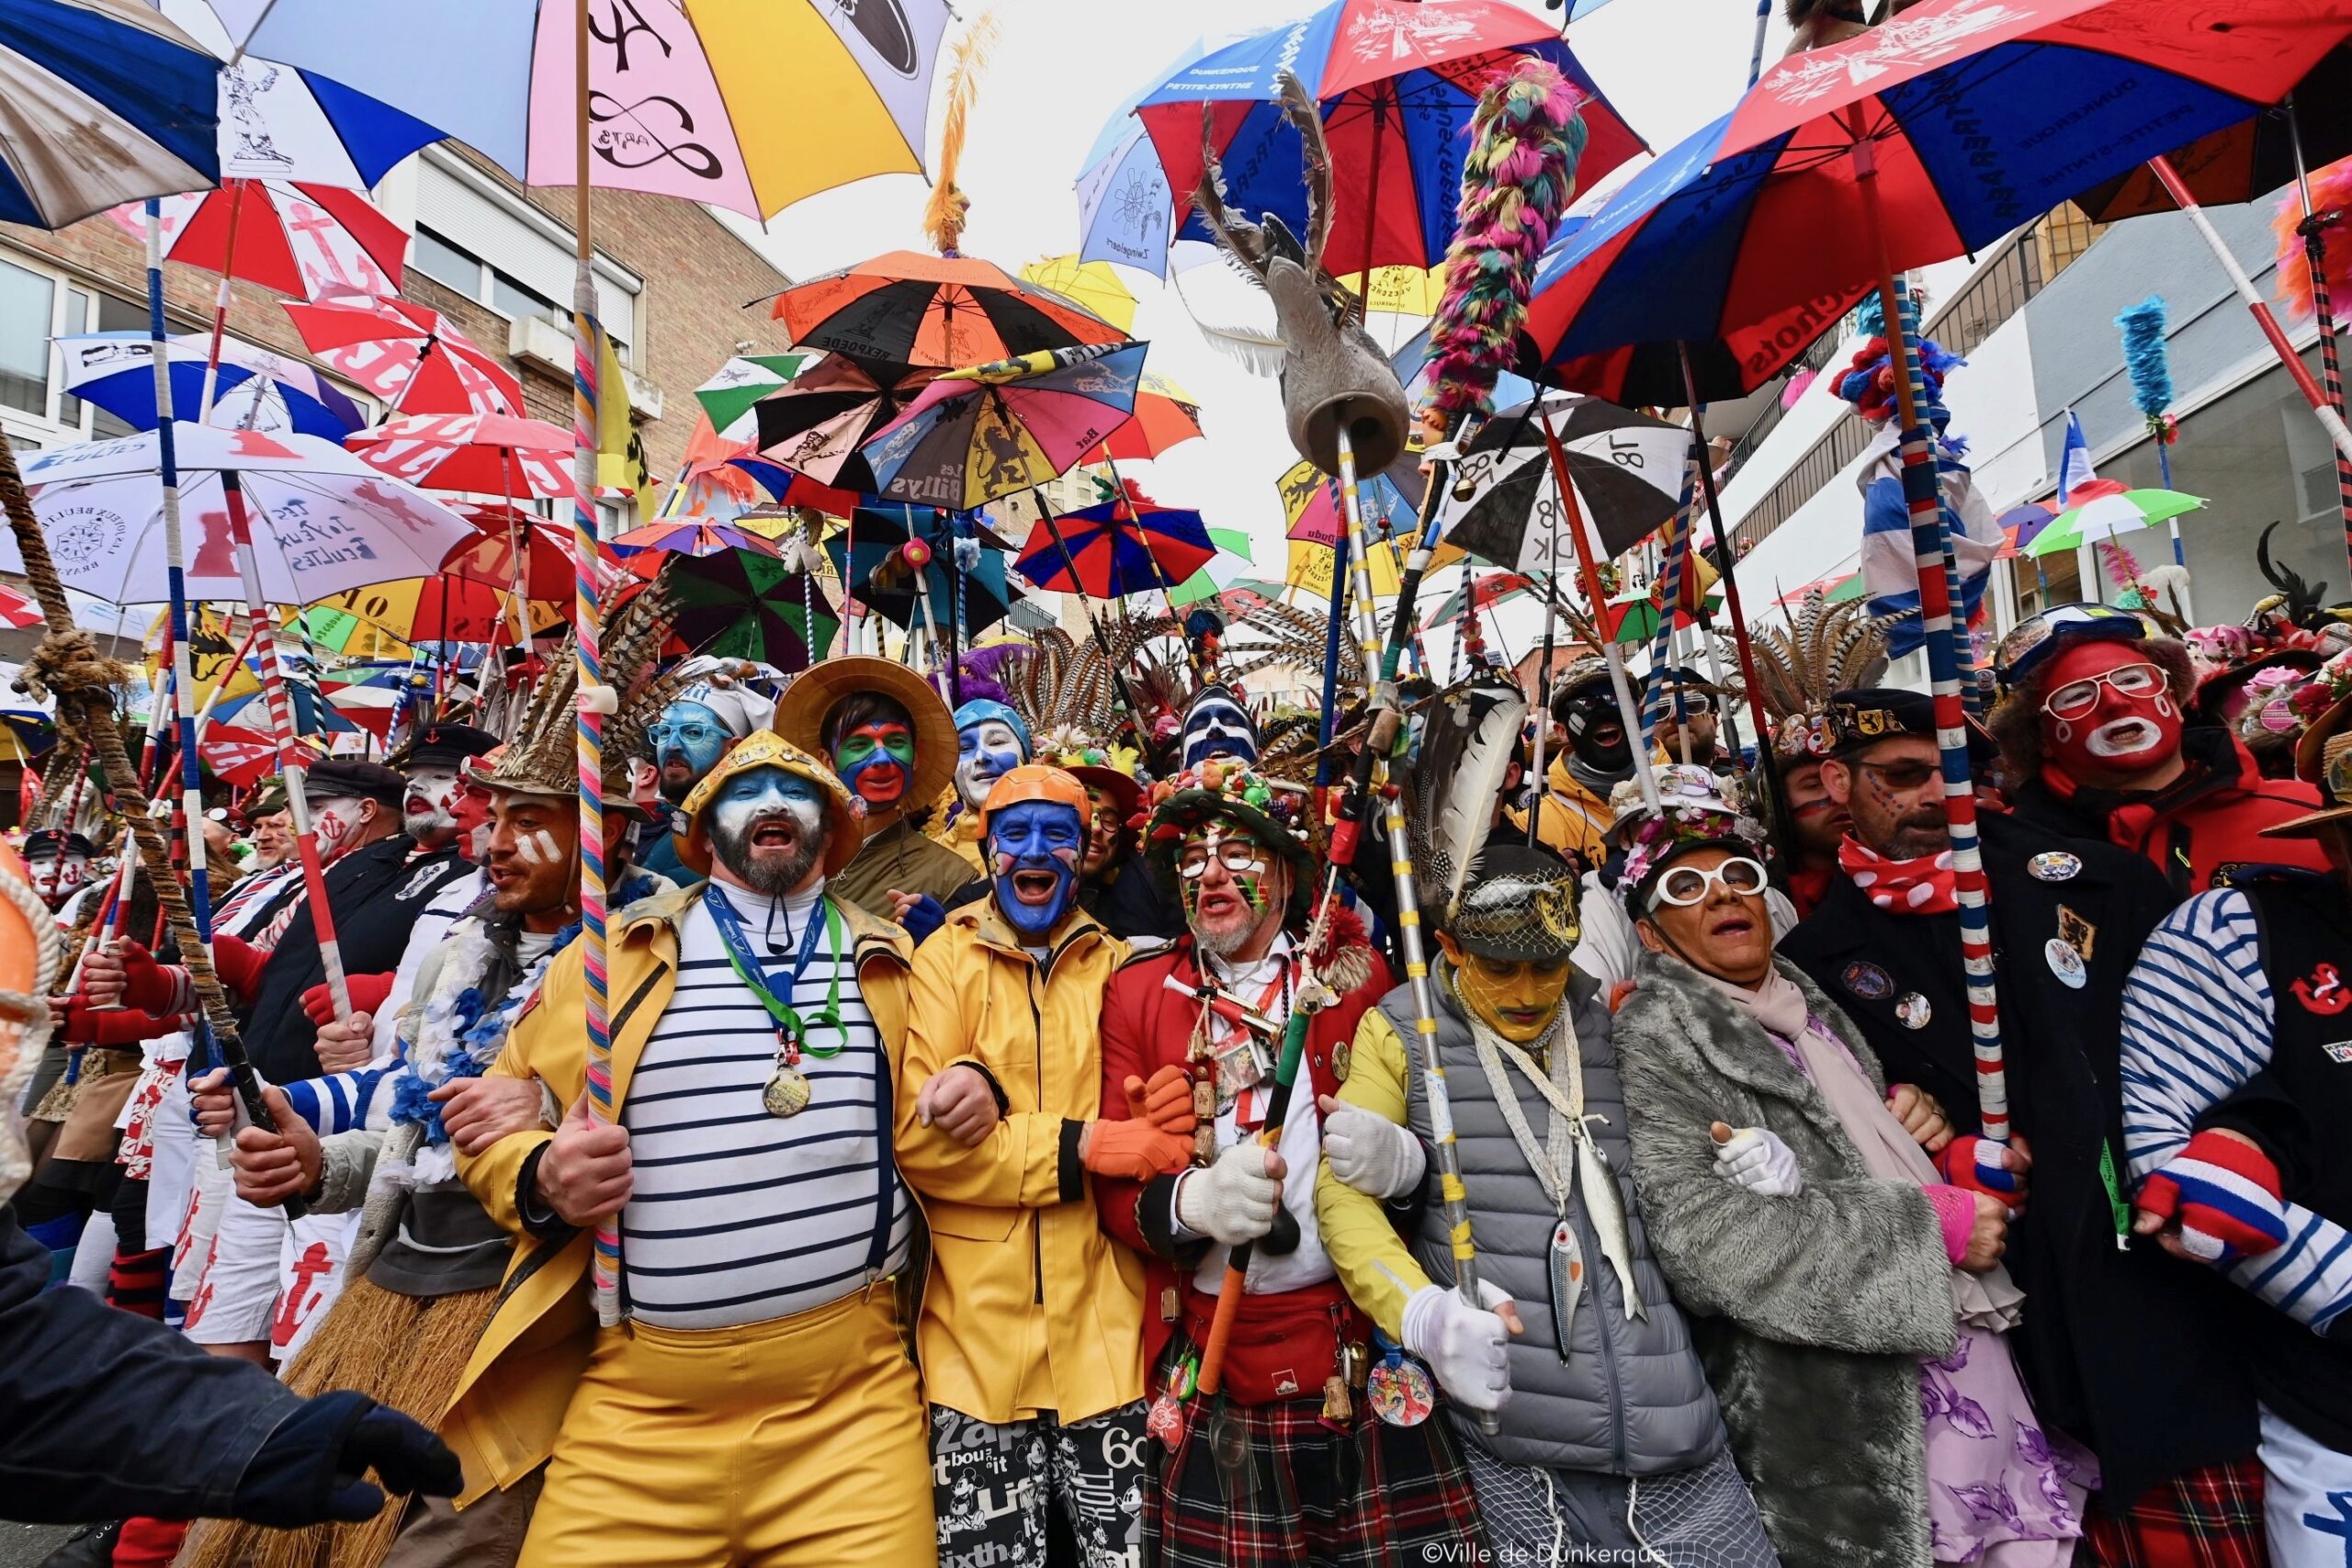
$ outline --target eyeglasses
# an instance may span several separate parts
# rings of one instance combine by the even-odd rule
[[[1264,851],[1250,840],[1244,838],[1221,838],[1184,845],[1178,852],[1176,866],[1179,875],[1186,880],[1197,880],[1205,875],[1212,859],[1231,874],[1261,872],[1266,864]]]
[[[2127,665],[2069,683],[2051,693],[2040,710],[2052,717],[2066,719],[2083,716],[2092,712],[2098,705],[2100,685],[2109,685],[2120,695],[2135,698],[2158,695],[2169,683],[2164,671],[2154,664],[2143,662]]]
[[[1873,774],[1890,790],[1897,794],[1914,792],[1939,774],[1939,764],[1913,759],[1889,763],[1860,762],[1854,764],[1859,770]]]
[[[1732,857],[1709,869],[1688,864],[1670,867],[1660,879],[1651,897],[1653,908],[1658,901],[1683,908],[1697,905],[1706,898],[1712,886],[1719,883],[1735,895],[1748,896],[1762,892],[1768,877],[1763,864],[1751,857]]]

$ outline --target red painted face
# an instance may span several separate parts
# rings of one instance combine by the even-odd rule
[[[2130,787],[2132,780],[2171,761],[2180,745],[2184,717],[2170,694],[2165,671],[2149,660],[2143,647],[2132,642],[2087,641],[2062,650],[2051,664],[2041,715],[2041,738],[2047,760],[2072,779],[2101,787]]]

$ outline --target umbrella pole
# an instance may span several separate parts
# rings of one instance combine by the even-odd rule
[[[1771,0],[1758,0],[1757,10],[1750,64],[1747,75],[1747,86],[1753,88],[1760,76],[1771,8]]]
[[[1546,453],[1561,501],[1561,512],[1576,554],[1583,585],[1601,637],[1603,653],[1633,758],[1634,773],[1645,807],[1655,816],[1662,811],[1659,792],[1647,748],[1642,744],[1641,716],[1633,698],[1622,647],[1607,624],[1607,603],[1565,453],[1547,413],[1539,405],[1534,422],[1544,434]]]
[[[2159,155],[2147,164],[2181,211],[2188,215],[2222,267],[2279,360],[2329,435],[2340,458],[2352,458],[2352,430],[2335,407],[2330,404],[2279,325],[2270,309],[2167,159]]]
[[[1532,848],[1540,842],[1541,809],[1549,795],[1547,755],[1555,681],[1556,598],[1547,593],[1541,642],[1541,657],[1537,675],[1536,713],[1529,781],[1532,802],[1527,821],[1527,843]],[[1554,512],[1548,540],[1548,571],[1556,582],[1558,564],[1558,511]]]
[[[264,692],[287,795],[288,813],[336,1021],[347,1021],[353,1010],[307,794],[307,769],[264,594],[239,474],[229,469],[220,474],[235,556],[260,657]],[[196,745],[193,723],[188,728],[187,744]]]
[[[2290,94],[2284,105],[2301,215],[2299,231],[2303,241],[2320,338],[2324,391],[2330,405],[2341,414],[2346,406],[2335,324],[2324,271],[2326,227],[2341,219],[2341,213],[2320,214],[2314,210],[2294,102]],[[2335,454],[2339,488],[2339,504],[2345,519],[2347,562],[2352,564],[2352,458],[2339,448]],[[2167,521],[2177,565],[2186,565],[2177,517]],[[2166,444],[2158,431],[2157,446],[2165,489],[2172,489]]]
[[[1093,612],[1092,604],[1083,589],[1072,554],[1056,517],[1042,490],[1033,490],[1032,494],[1043,521],[1058,551],[1095,643],[1128,712],[1130,723],[1139,743],[1145,739],[1141,711]]]
[[[1989,922],[1989,893],[1979,838],[1950,582],[1946,521],[1929,433],[1921,406],[1917,358],[1887,247],[1872,141],[1858,138],[1854,145],[1858,180],[1876,254],[1880,297],[1891,353],[1905,369],[1894,381],[1903,434],[1900,450],[1905,493],[1912,523],[1917,589],[1930,675],[1959,910],[1983,1136],[2006,1145],[2011,1134]]]
[[[198,423],[209,424],[213,403],[225,333],[225,325],[232,301],[232,276],[243,200],[252,181],[240,178],[231,180],[231,202],[220,280],[216,296],[215,314],[198,412]],[[258,392],[254,402],[257,412],[259,398]]]
[[[1348,539],[1344,531],[1334,539],[1331,586],[1325,639],[1323,681],[1318,725],[1318,754],[1315,782],[1317,811],[1326,810],[1333,769],[1332,746],[1338,720],[1338,685],[1343,628],[1346,618],[1349,573]]]
[[[574,0],[574,83],[575,231],[573,419],[575,501],[573,521],[580,892],[586,1052],[585,1088],[591,1120],[609,1123],[616,1120],[607,999],[607,949],[602,761],[604,723],[617,707],[616,694],[602,682],[597,582],[598,531],[594,502],[601,362],[591,233],[589,118],[591,0]],[[595,1223],[591,1275],[598,1323],[608,1327],[620,1322],[618,1213]]]
[[[1700,488],[1715,536],[1715,565],[1723,582],[1751,717],[1760,748],[1770,732],[1736,573],[1734,547],[1724,523],[1709,451],[1695,411],[1692,422],[1693,456]],[[1688,403],[1694,411],[1702,407],[1687,343],[1678,343],[1678,353]]]
[[[1128,522],[1135,525],[1137,542],[1143,550],[1170,619],[1178,622],[1181,641],[1197,682],[1206,683],[1212,677],[1195,652],[1190,637],[1182,636],[1182,617],[1173,601],[1172,589],[1150,546],[1140,518],[1134,511],[1106,438],[1100,448],[1114,486],[1114,522],[1124,509]],[[1326,706],[1328,714],[1329,694],[1327,691]]]

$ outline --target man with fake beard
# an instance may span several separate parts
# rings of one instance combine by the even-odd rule
[[[774,721],[775,705],[744,684],[744,667],[725,660],[692,660],[684,669],[697,671],[696,679],[678,692],[646,731],[661,799],[677,808],[732,746],[754,730],[767,728]],[[639,860],[647,871],[680,883],[691,880],[681,858],[686,829],[673,815],[670,833],[651,832]]]
[[[1634,754],[1605,662],[1596,659],[1580,661],[1563,673],[1552,704],[1552,716],[1566,731],[1568,745],[1552,760],[1539,804],[1537,837],[1558,854],[1577,856],[1579,870],[1596,869],[1607,855],[1606,834],[1614,818],[1609,802],[1616,784],[1633,776]],[[1523,836],[1527,828],[1526,812],[1513,809],[1506,817]]]
[[[935,836],[984,874],[989,870],[982,845],[984,805],[997,779],[1032,760],[1033,745],[1027,724],[1017,711],[1003,702],[977,697],[959,705],[953,715],[957,739],[957,758],[955,775],[956,802],[954,812]]]
[[[1996,653],[1995,669],[2006,694],[1989,725],[2021,782],[2011,800],[2016,815],[2059,834],[2114,843],[2151,860],[2171,882],[2176,901],[2227,882],[2231,873],[2274,863],[2322,873],[2328,868],[2314,840],[2266,836],[2267,829],[2320,808],[2320,796],[2309,783],[2265,779],[2244,744],[2227,726],[2188,724],[2197,682],[2188,650],[2174,639],[2150,637],[2138,616],[2102,604],[2056,605],[2009,632]]]
[[[1089,807],[1084,786],[1061,769],[1023,763],[999,776],[983,805],[990,897],[956,909],[916,955],[905,1075],[899,1079],[898,1139],[906,1180],[923,1197],[934,1258],[917,1339],[932,1412],[933,1483],[941,1568],[1044,1561],[1052,1513],[1067,1519],[1087,1568],[1121,1568],[1141,1561],[1139,1506],[1148,1478],[1141,1350],[1142,1269],[1132,1253],[1102,1233],[1087,1179],[1138,1181],[1182,1168],[1190,1150],[1189,1089],[1181,1065],[1105,1089],[1097,1036],[1106,989],[1125,951],[1076,901]],[[1167,1130],[1145,1111],[1156,1094],[1187,1123]],[[1098,1119],[1113,1098],[1131,1118]],[[956,1139],[976,1126],[987,1131],[975,1147]]]
[[[833,884],[833,894],[880,919],[899,923],[919,941],[938,927],[945,904],[970,877],[974,863],[922,830],[926,810],[951,781],[956,763],[955,728],[945,706],[930,685],[904,664],[869,655],[828,660],[797,676],[777,705],[777,731],[807,752],[829,759],[838,778],[863,805],[864,845]]]
[[[2109,844],[2059,837],[2019,817],[1987,813],[1980,823],[2016,1147],[1981,1145],[1974,1051],[1931,698],[1897,688],[1857,688],[1831,696],[1824,784],[1850,812],[1854,828],[1838,851],[1842,875],[1779,948],[1847,1012],[1894,1083],[1925,1089],[1959,1134],[1937,1156],[1947,1183],[2013,1197],[2030,1153],[2030,1200],[2011,1229],[2006,1264],[2032,1305],[2011,1337],[2038,1416],[2097,1454],[2103,1483],[2086,1519],[2086,1551],[2102,1565],[2175,1561],[2218,1566],[2261,1560],[2261,1517],[2254,1400],[2233,1342],[2238,1303],[2222,1282],[2177,1267],[2152,1240],[2132,1236],[2120,1143],[2120,1022],[2124,981],[2147,936],[2174,901],[2163,877],[2143,859]],[[1913,1131],[1922,1109],[1897,1089],[1889,1104]]]
[[[1176,1174],[1097,1181],[1102,1225],[1148,1258],[1145,1322],[1153,1437],[1170,1448],[1146,1501],[1146,1562],[1186,1567],[1242,1562],[1295,1568],[1360,1562],[1438,1560],[1423,1552],[1473,1539],[1470,1487],[1452,1448],[1436,1427],[1387,1426],[1364,1395],[1371,1327],[1351,1305],[1319,1230],[1315,1194],[1323,1099],[1339,1092],[1358,1021],[1390,984],[1355,915],[1330,898],[1316,909],[1307,792],[1238,764],[1211,760],[1158,786],[1148,840],[1182,891],[1188,934],[1120,969],[1103,1013],[1103,1114],[1125,1116],[1124,1087],[1180,1067],[1191,1077],[1198,1126],[1191,1165]],[[1293,1009],[1306,1011],[1301,1066],[1277,1135],[1267,1146],[1275,1072]],[[1221,1310],[1231,1329],[1216,1399],[1195,1393],[1200,1358]],[[1243,1279],[1230,1277],[1233,1247],[1252,1246]]]
[[[902,1344],[896,1286],[904,1280],[915,1214],[890,1147],[890,1117],[906,1032],[908,947],[904,934],[830,897],[829,882],[859,850],[856,799],[820,760],[775,733],[757,731],[736,746],[687,797],[687,864],[709,882],[637,903],[610,935],[613,1123],[592,1118],[585,1091],[584,980],[579,945],[559,953],[490,1073],[540,1080],[569,1109],[558,1128],[515,1132],[456,1162],[466,1185],[519,1243],[502,1298],[454,1393],[442,1432],[466,1463],[459,1511],[548,1466],[520,1562],[526,1568],[590,1562],[671,1564],[932,1563],[934,1554],[922,1395]],[[587,1285],[594,1227],[609,1221],[618,1231],[618,1326],[598,1328]]]
[[[1568,961],[1577,936],[1577,883],[1569,868],[1520,841],[1484,847],[1439,928],[1437,1035],[1467,1186],[1484,1310],[1463,1300],[1442,1206],[1423,1197],[1435,1131],[1423,1075],[1407,1043],[1419,1026],[1410,988],[1394,989],[1358,1025],[1348,1079],[1329,1105],[1317,1206],[1341,1279],[1360,1308],[1418,1361],[1393,1365],[1392,1378],[1434,1380],[1448,1396],[1447,1421],[1430,1423],[1464,1447],[1486,1536],[1502,1562],[1642,1561],[1682,1568],[1777,1568],[1777,1559],[1734,1461],[1716,1398],[1644,1230],[1632,1176],[1624,1098],[1603,988]],[[1477,1412],[1500,1413],[1491,1432],[1471,1418]]]

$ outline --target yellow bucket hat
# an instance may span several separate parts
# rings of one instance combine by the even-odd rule
[[[776,768],[819,784],[823,789],[830,831],[822,868],[829,878],[846,866],[861,846],[865,829],[863,805],[820,759],[771,730],[758,730],[740,740],[695,786],[682,806],[691,823],[681,858],[695,870],[707,875],[713,859],[703,813],[728,780],[760,768]]]

